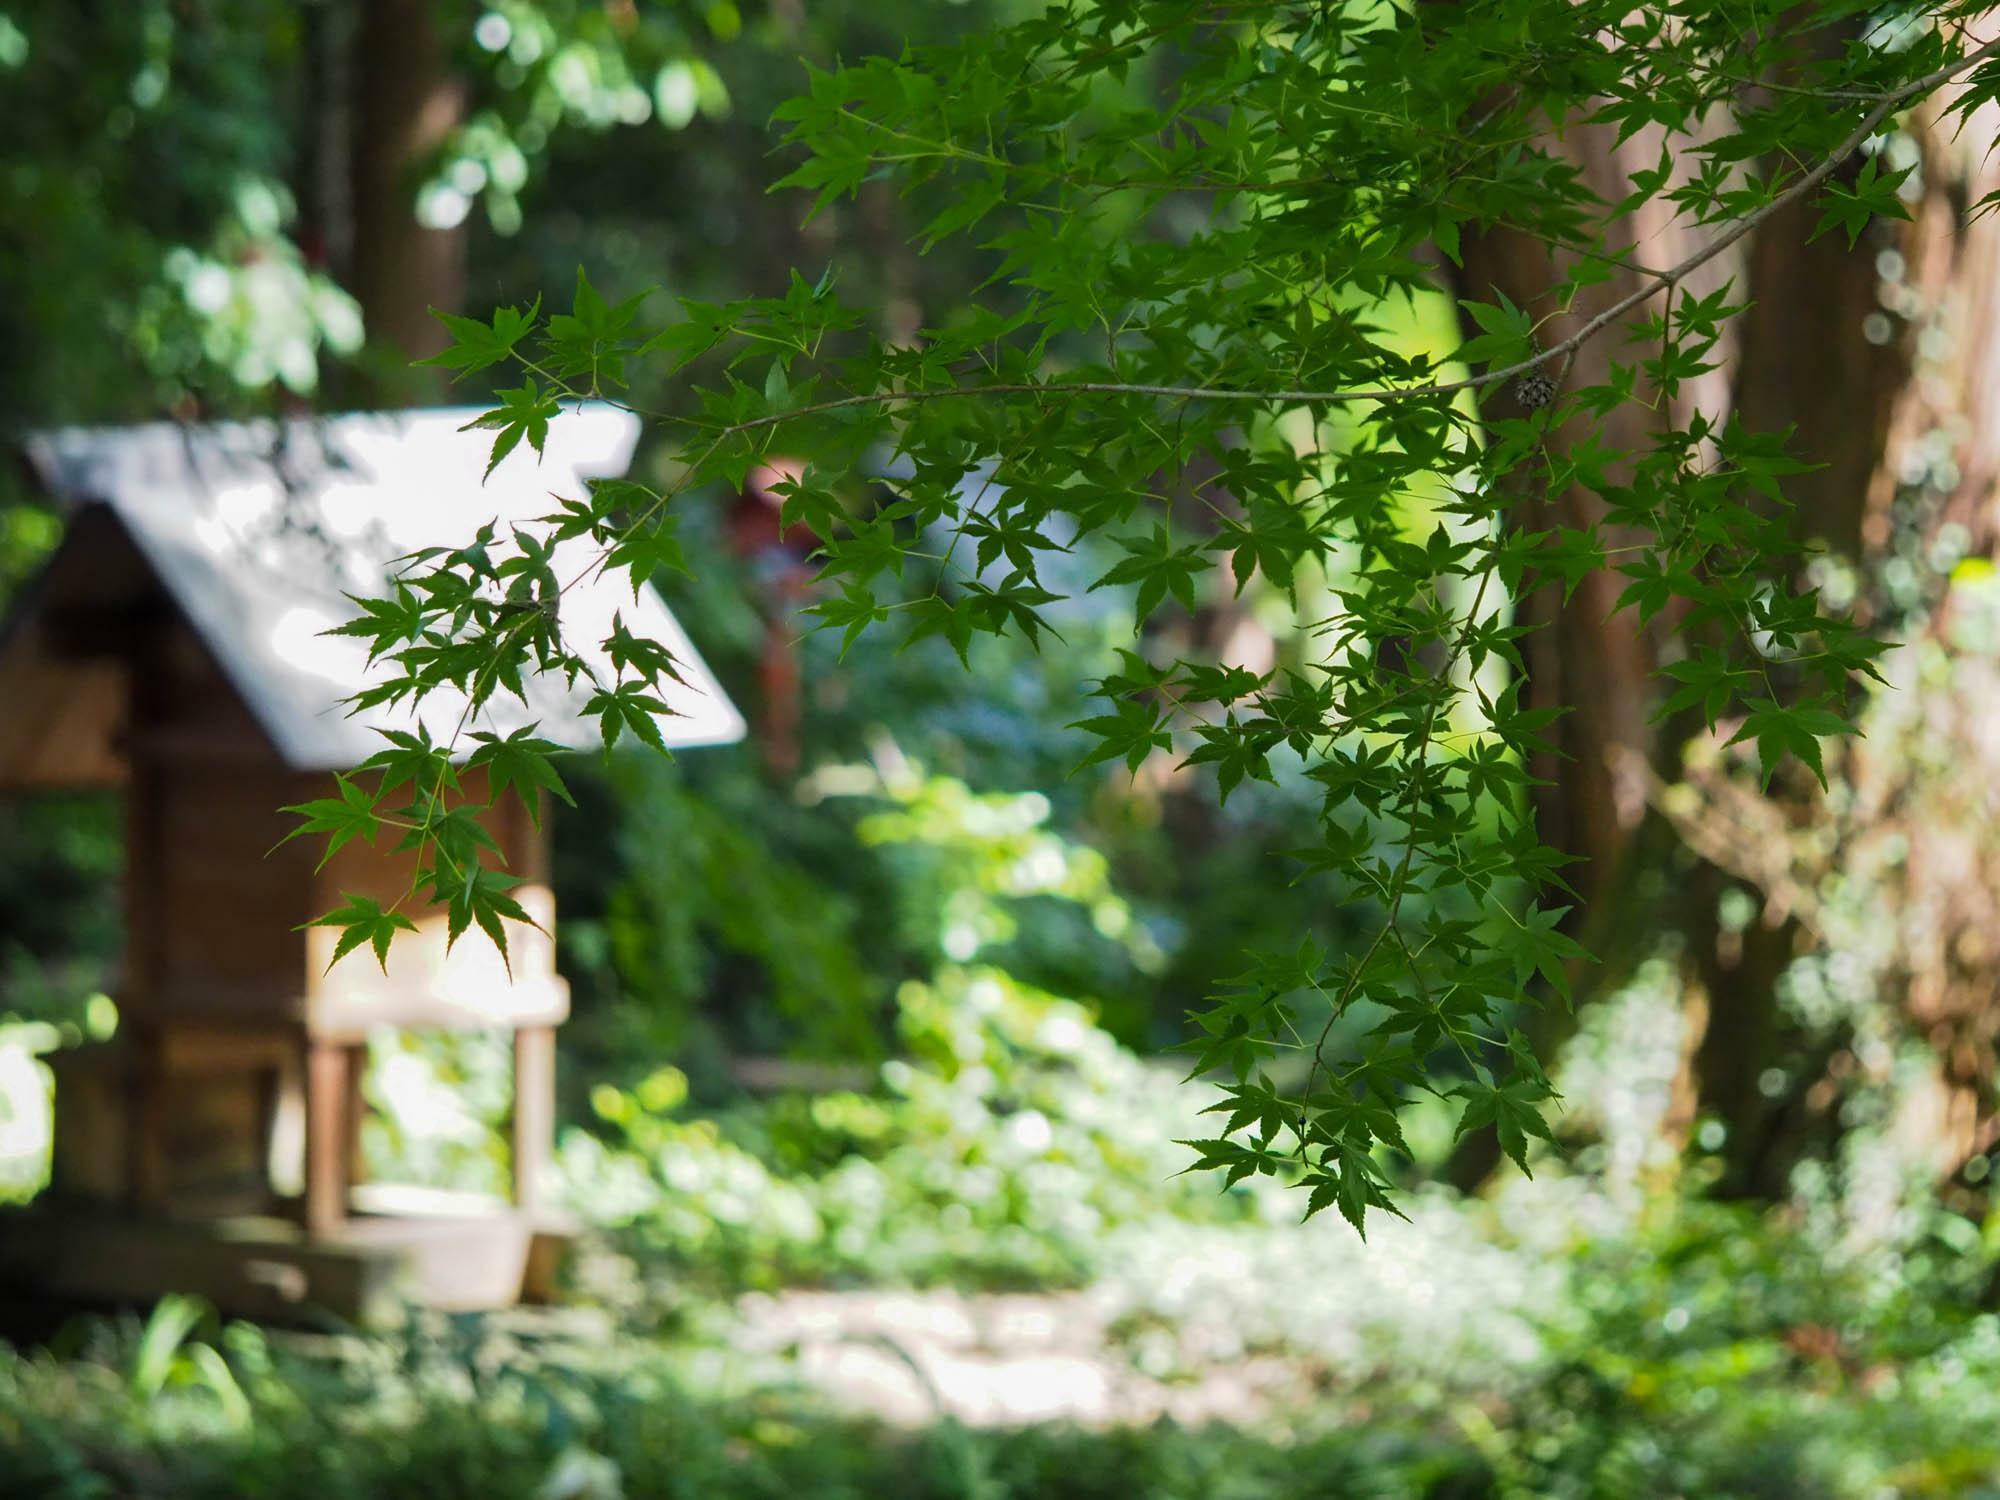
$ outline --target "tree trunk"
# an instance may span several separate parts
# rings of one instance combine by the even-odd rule
[[[1926,533],[1953,524],[1981,550],[2000,550],[2000,359],[2000,232],[1988,221],[1967,225],[1965,208],[2000,182],[1979,144],[1994,138],[1975,121],[1954,140],[1934,107],[1920,125],[1926,190],[1911,226],[1876,225],[1853,249],[1837,234],[1810,240],[1820,209],[1810,198],[1776,213],[1751,237],[1737,275],[1749,310],[1737,320],[1729,363],[1685,404],[1761,433],[1792,429],[1791,451],[1819,467],[1786,481],[1802,537],[1852,559],[1881,554],[1892,539],[1892,502],[1949,434],[1956,469]],[[1691,995],[1688,1092],[1700,1114],[1724,1126],[1722,1192],[1761,1196],[1780,1193],[1799,1154],[1824,1142],[1825,1110],[1805,1107],[1828,1059],[1806,1062],[1779,1005],[1778,984],[1808,932],[1782,902],[1770,903],[1744,929],[1724,930],[1718,904],[1731,884],[1757,883],[1759,860],[1705,845],[1692,873],[1670,878],[1665,925],[1682,936]],[[1620,581],[1613,575],[1587,580],[1567,606],[1545,591],[1530,602],[1530,622],[1549,626],[1529,646],[1530,702],[1578,706],[1562,723],[1560,775],[1544,765],[1536,819],[1549,842],[1588,861],[1573,877],[1598,947],[1622,924],[1659,930],[1629,903],[1647,872],[1629,870],[1635,847],[1648,780],[1677,781],[1690,725],[1646,726],[1653,644],[1629,617],[1607,618]],[[1974,919],[1962,911],[1931,935],[1932,954],[1912,961],[1901,999],[1909,1021],[1936,1046],[1948,1101],[1941,1114],[1968,1151],[1987,1135],[1982,1099],[1991,1079],[1991,1036],[2000,1024],[1990,997],[2000,952],[1967,974],[1959,935]],[[1526,307],[1559,271],[1541,244],[1503,231],[1466,242],[1462,294],[1486,299],[1496,287]],[[1617,149],[1603,132],[1575,131],[1566,146],[1597,193],[1615,201],[1629,169],[1658,159],[1642,137]],[[1647,264],[1670,265],[1690,247],[1670,226],[1639,224],[1617,252],[1643,245]],[[1594,513],[1588,495],[1553,496],[1525,525],[1580,524]],[[1647,411],[1631,406],[1615,415],[1606,443],[1632,449],[1648,441]],[[1616,331],[1579,353],[1572,383],[1598,381],[1617,348]],[[1769,811],[1776,828],[1814,812],[1781,786]],[[1463,1180],[1480,1173],[1492,1152],[1471,1150],[1453,1174]],[[1544,1019],[1541,1041],[1553,1045],[1567,1030],[1561,1016]],[[1637,283],[1624,274],[1599,294],[1615,297]],[[1931,837],[1961,838],[1964,830],[1939,827]],[[1939,867],[1966,868],[1940,850]]]
[[[415,203],[422,175],[464,117],[464,90],[450,71],[447,44],[439,28],[436,0],[359,0],[352,60],[352,288],[361,305],[370,341],[389,357],[378,382],[380,398],[410,400],[433,396],[443,387],[432,374],[400,367],[444,348],[443,332],[429,310],[456,310],[462,301],[465,252],[462,226],[430,227],[418,222]]]
[[[1732,416],[1752,433],[1791,432],[1790,452],[1816,467],[1785,482],[1798,536],[1852,560],[1860,555],[1871,483],[1879,468],[1896,393],[1909,377],[1908,357],[1889,341],[1869,342],[1862,333],[1876,307],[1875,245],[1850,246],[1839,233],[1812,238],[1821,211],[1815,194],[1774,211],[1749,239],[1741,283],[1747,310],[1737,319],[1731,402]],[[1737,933],[1724,930],[1718,906],[1732,882],[1724,870],[1708,863],[1684,885],[1678,926],[1686,938],[1687,981],[1702,1000],[1688,1012],[1696,1110],[1723,1127],[1721,1193],[1766,1197],[1781,1193],[1801,1140],[1798,1089],[1767,1088],[1764,1076],[1781,1049],[1784,1028],[1777,983],[1798,952],[1802,931],[1795,921],[1769,906]],[[1812,47],[1828,55],[1851,38],[1847,29],[1828,28],[1810,34]],[[1677,726],[1676,748],[1703,725]],[[1859,163],[1841,169],[1851,179]],[[1779,785],[1774,796],[1796,795]]]
[[[1581,861],[1565,872],[1578,896],[1567,925],[1587,947],[1601,954],[1624,946],[1651,870],[1634,857],[1647,817],[1647,768],[1656,760],[1658,735],[1649,720],[1656,641],[1631,612],[1613,612],[1625,580],[1601,570],[1583,579],[1567,602],[1554,586],[1539,589],[1523,605],[1524,622],[1537,628],[1524,640],[1529,708],[1568,707],[1548,733],[1555,750],[1531,763],[1535,818],[1542,841]],[[1552,305],[1548,292],[1565,268],[1543,242],[1520,232],[1504,229],[1464,238],[1456,291],[1460,297],[1491,302],[1497,290],[1546,322],[1543,342],[1562,340],[1595,309],[1636,289],[1644,278],[1634,269],[1617,269],[1587,306],[1565,312]],[[1660,140],[1649,130],[1620,143],[1609,126],[1581,126],[1548,145],[1573,160],[1589,186],[1607,203],[1625,197],[1633,171],[1650,169],[1659,158]],[[1607,252],[1624,260],[1664,265],[1678,261],[1695,247],[1694,233],[1654,202],[1612,226]],[[1580,488],[1535,499],[1518,521],[1525,529],[1590,525],[1603,515],[1603,501]],[[1637,403],[1625,403],[1606,417],[1601,441],[1610,448],[1643,452],[1663,428],[1662,416]],[[1604,383],[1616,358],[1631,362],[1619,329],[1613,328],[1579,348],[1567,377],[1572,388]],[[1496,1141],[1488,1131],[1465,1142],[1451,1168],[1452,1179],[1468,1187],[1482,1180],[1500,1160]],[[1727,394],[1714,372],[1684,384],[1669,419],[1682,424],[1694,408],[1717,413]],[[1544,1004],[1526,1027],[1545,1057],[1574,1031],[1574,1009]],[[1688,286],[1698,296],[1728,273],[1713,261]],[[1615,963],[1579,980],[1619,973],[1627,966]],[[1512,412],[1512,395],[1487,397]],[[1648,305],[1628,320],[1635,325],[1654,309]]]
[[[2000,188],[2000,166],[1992,152],[2000,111],[1989,104],[1966,119],[1946,119],[1941,98],[1910,123],[1922,151],[1924,193],[1896,247],[1898,277],[1884,278],[1881,300],[1901,316],[1916,375],[1900,392],[1887,423],[1887,449],[1872,483],[1863,527],[1879,552],[1912,550],[1936,567],[1942,549],[2000,562],[2000,222],[1972,207]],[[1910,690],[1929,698],[1922,715],[1930,766],[1895,765],[1897,796],[1883,795],[1879,810],[1909,839],[1903,890],[1900,999],[1907,1024],[1933,1048],[1941,1097],[1934,1122],[1925,1125],[1940,1168],[1949,1171],[2000,1143],[2000,1119],[1994,1108],[1995,1046],[2000,1032],[2000,782],[2000,748],[1992,729],[1992,700],[2000,682],[1975,633],[1969,648],[1958,644],[1962,625],[1977,633],[1984,610],[1975,591],[1951,589],[1931,613],[1913,649],[1939,644],[1955,661],[1947,699],[1919,679]]]
[[[1990,220],[1968,222],[1967,206],[2000,184],[1984,145],[1997,121],[1946,122],[1934,103],[1907,127],[1921,148],[1923,193],[1907,226],[1880,221],[1851,249],[1838,234],[1808,243],[1818,212],[1810,201],[1794,204],[1760,226],[1750,253],[1735,395],[1740,418],[1755,431],[1793,427],[1792,451],[1820,467],[1786,481],[1802,536],[1878,569],[1898,542],[1922,556],[1955,526],[1969,549],[1992,553],[2000,542],[1992,498],[2000,467],[2000,374],[1993,351],[2000,348],[2000,236]],[[1910,840],[1906,880],[1884,898],[1881,920],[1897,922],[1897,959],[1882,988],[1938,1053],[1940,1162],[1957,1163],[1976,1148],[1987,1115],[2000,952],[1984,953],[1977,937],[1999,918],[1987,878],[1992,811],[1961,805],[1944,817],[1920,770],[1894,751],[1849,758],[1849,786],[1865,789],[1839,840],[1850,849],[1893,830]],[[1690,948],[1709,998],[1707,1031],[1694,1058],[1701,1110],[1725,1126],[1722,1190],[1764,1197],[1781,1192],[1797,1159],[1824,1144],[1821,1112],[1801,1107],[1825,1079],[1824,1065],[1781,1067],[1782,1086],[1757,1087],[1759,1074],[1795,1043],[1782,1015],[1775,981],[1797,953],[1803,928],[1771,910],[1743,936],[1737,963],[1718,938],[1712,907],[1689,913]],[[1982,734],[1964,740],[1962,703],[1929,728],[1931,750],[1981,780]],[[1785,823],[1827,822],[1828,814],[1805,786],[1775,791]],[[1864,593],[1860,615],[1905,607]],[[1949,630],[1948,610],[1919,637]]]

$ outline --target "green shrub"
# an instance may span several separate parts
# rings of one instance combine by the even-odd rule
[[[1419,1430],[1345,1432],[1292,1439],[1171,1427],[1100,1433],[1055,1428],[979,1433],[949,1423],[912,1435],[830,1415],[805,1398],[776,1391],[698,1399],[662,1353],[632,1344],[611,1361],[559,1354],[494,1337],[353,1343],[307,1355],[276,1348],[242,1327],[212,1335],[249,1404],[246,1420],[202,1390],[138,1388],[120,1372],[144,1330],[97,1327],[82,1358],[0,1356],[0,1493],[43,1500],[230,1500],[306,1496],[324,1500],[859,1500],[890,1496],[919,1500],[1303,1500],[1427,1493],[1441,1476],[1476,1476],[1481,1464],[1462,1443]]]
[[[1975,1310],[1970,1262],[1915,1268],[1907,1295],[1882,1295],[1882,1263],[1830,1264],[1804,1236],[1737,1209],[1701,1208],[1624,1243],[1582,1247],[1571,1257],[1578,1315],[1528,1379],[1509,1382],[1475,1361],[1440,1379],[1390,1365],[1331,1385],[1286,1424],[1255,1432],[1156,1425],[1096,1432],[1062,1427],[977,1432],[949,1422],[910,1432],[835,1415],[807,1392],[768,1382],[732,1385],[728,1359],[631,1338],[592,1346],[476,1319],[426,1319],[399,1339],[293,1341],[197,1317],[175,1303],[150,1322],[80,1324],[62,1356],[0,1353],[0,1494],[54,1500],[224,1500],[308,1496],[339,1500],[824,1500],[1348,1500],[1352,1497],[1521,1500],[1644,1500],[1649,1497],[1827,1500],[2000,1496],[2000,1318]]]
[[[1077,1004],[1033,989],[996,970],[946,965],[930,984],[906,983],[898,997],[904,1056],[884,1064],[877,1092],[787,1097],[715,1119],[681,1119],[686,1080],[666,1069],[628,1091],[601,1084],[592,1097],[606,1134],[571,1133],[559,1156],[573,1201],[597,1223],[617,1227],[623,1245],[716,1287],[868,1281],[1028,1286],[1079,1285],[1095,1276],[1114,1230],[1159,1221],[1236,1222],[1255,1213],[1248,1193],[1219,1194],[1210,1180],[1178,1176],[1187,1159],[1175,1138],[1192,1134],[1200,1104],[1167,1073],[1126,1052]]]

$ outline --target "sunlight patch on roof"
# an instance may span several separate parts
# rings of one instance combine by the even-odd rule
[[[189,427],[166,423],[124,428],[59,430],[30,438],[28,454],[52,493],[75,503],[103,503],[112,509],[287,762],[303,770],[350,767],[381,746],[377,728],[427,726],[435,738],[450,738],[465,714],[465,698],[449,690],[433,693],[418,712],[402,706],[349,717],[341,701],[386,670],[356,642],[320,633],[355,613],[346,596],[380,593],[399,559],[424,546],[461,546],[486,522],[497,522],[505,555],[507,528],[554,511],[553,496],[583,496],[588,478],[620,475],[629,464],[640,424],[628,413],[598,404],[567,412],[552,423],[543,455],[522,448],[486,478],[489,434],[461,430],[477,411],[441,410]],[[592,572],[593,545],[573,538],[554,552],[558,578],[580,578],[561,600],[566,642],[610,679],[610,664],[599,646],[619,613],[633,633],[655,638],[673,654],[686,681],[662,693],[673,712],[659,723],[670,747],[726,743],[742,738],[745,723],[669,610],[650,587],[634,599],[624,575]],[[505,732],[535,721],[549,739],[581,749],[598,743],[597,723],[580,715],[590,685],[541,676],[528,683],[528,703],[501,697],[483,706],[472,726]]]

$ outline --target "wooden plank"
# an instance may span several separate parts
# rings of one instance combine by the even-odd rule
[[[228,1204],[239,1210],[268,1201],[269,1133],[273,1080],[290,1054],[265,1050],[241,1056],[207,1056],[187,1039],[137,1023],[120,1040],[66,1050],[52,1060],[57,1082],[52,1189],[145,1210],[201,1211],[200,1205]]]
[[[235,1030],[283,1028],[295,1036],[301,1032],[309,1004],[296,975],[294,983],[281,992],[262,982],[175,979],[144,995],[145,1015],[158,1017],[178,1027],[206,1027]],[[124,1010],[128,996],[122,991],[113,996]],[[135,999],[133,1010],[137,1011],[141,1002]]]
[[[410,1282],[410,1260],[406,1245],[306,1239],[292,1223],[265,1218],[189,1221],[39,1204],[31,1209],[0,1211],[0,1288],[27,1293],[37,1302],[64,1299],[92,1305],[146,1305],[171,1292],[195,1293],[228,1314],[290,1324],[383,1326],[394,1321],[400,1310],[399,1290]]]
[[[569,1015],[568,983],[555,975],[523,977],[509,985],[503,977],[483,986],[466,981],[462,973],[448,984],[442,975],[434,987],[426,988],[382,981],[370,955],[362,954],[370,977],[357,983],[317,994],[307,1001],[307,1024],[314,1037],[358,1041],[377,1028],[438,1028],[450,1031],[556,1025]],[[421,969],[429,932],[398,934],[401,955],[391,951],[390,974],[400,980],[399,964]],[[461,948],[485,943],[484,935],[474,934],[462,940]],[[488,946],[493,968],[500,968],[499,955]]]
[[[301,1037],[296,1027],[254,1025],[238,1027],[194,1022],[160,1027],[160,1062],[168,1073],[183,1075],[257,1071],[283,1068]]]
[[[12,661],[0,661],[0,702],[8,708],[0,717],[0,790],[10,791],[121,785],[128,769],[116,742],[126,718],[126,670],[117,663],[57,664],[34,650],[31,640],[20,644]]]
[[[222,766],[267,772],[273,761],[273,751],[261,740],[237,726],[202,723],[154,728],[129,736],[126,743],[133,754],[162,763],[195,762],[204,770]]]
[[[141,761],[156,774],[162,848],[154,920],[164,927],[156,992],[183,995],[203,1013],[214,1014],[240,1009],[220,996],[240,996],[249,1012],[264,1005],[275,1020],[294,1010],[291,999],[309,988],[307,937],[298,927],[326,909],[313,907],[313,852],[306,841],[281,842],[297,824],[279,809],[295,799],[290,778],[221,766]]]
[[[51,1177],[49,1193],[116,1204],[132,1199],[132,1093],[126,1052],[101,1042],[56,1051],[47,1058],[55,1083]]]
[[[553,1153],[555,1086],[555,1044],[553,1027],[522,1027],[514,1033],[514,1098],[512,1112],[513,1174],[514,1202],[524,1213],[532,1215],[542,1208],[542,1185],[546,1180]]]
[[[134,764],[124,790],[122,813],[124,821],[122,903],[124,934],[119,1002],[122,1007],[144,1007],[159,992],[164,976],[164,942],[165,838],[162,797],[166,778],[157,766],[143,762]]]
[[[169,629],[176,617],[164,596],[150,595],[115,603],[52,605],[43,610],[39,626],[49,654],[65,661],[81,661],[96,658],[122,658],[130,652],[134,643]]]

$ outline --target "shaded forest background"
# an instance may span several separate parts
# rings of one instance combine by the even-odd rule
[[[480,400],[487,392],[409,364],[441,344],[430,308],[477,310],[565,293],[580,263],[609,297],[642,290],[713,299],[782,287],[794,266],[833,271],[895,328],[912,331],[980,273],[961,256],[920,257],[905,242],[920,210],[879,191],[803,226],[804,200],[761,189],[775,175],[768,115],[802,75],[797,64],[957,34],[994,14],[980,6],[504,6],[483,10],[411,4],[248,6],[257,26],[176,5],[122,12],[100,34],[23,32],[14,77],[31,128],[8,143],[10,365],[3,394],[9,427]],[[752,751],[580,771],[587,807],[562,825],[565,966],[581,988],[575,1046],[738,1047],[760,1052],[869,1049],[885,1043],[895,982],[924,972],[936,892],[882,860],[852,859],[856,799],[819,796],[815,768],[871,761],[886,731],[911,762],[989,791],[1045,790],[1055,826],[1105,849],[1146,930],[1108,941],[1053,903],[1014,940],[1024,973],[1063,992],[1098,995],[1117,1034],[1149,1050],[1178,1039],[1180,1017],[1250,945],[1342,932],[1359,920],[1311,910],[1258,870],[1285,840],[1285,800],[1242,801],[1221,820],[1194,777],[1152,767],[1136,786],[1067,775],[1086,743],[1063,726],[1132,632],[1126,602],[1086,605],[1068,642],[1037,659],[997,647],[978,654],[970,683],[946,647],[832,663],[831,643],[803,635],[805,549],[777,532],[770,498],[705,495],[689,519],[692,576],[660,581],[759,728]],[[18,969],[109,952],[110,824],[66,806],[10,808],[6,944]],[[5,576],[18,582],[55,541],[56,516],[16,484],[6,507]],[[1288,649],[1252,600],[1217,600],[1187,626],[1192,643],[1246,633],[1256,651]],[[671,405],[673,391],[640,391],[636,405]]]
[[[1718,364],[1683,386],[1683,401],[1792,438],[1808,468],[1787,482],[1823,594],[1897,644],[1823,790],[1800,774],[1760,788],[1751,751],[1662,708],[1690,642],[1670,610],[1648,626],[1612,611],[1625,579],[1587,577],[1530,647],[1530,702],[1573,705],[1535,796],[1546,837],[1575,857],[1573,932],[1601,961],[1578,969],[1578,1004],[1523,1015],[1552,1049],[1579,1035],[1583,1071],[1644,1073],[1641,1146],[1584,1093],[1556,1128],[1584,1162],[1616,1157],[1649,1194],[1703,1194],[1894,1240],[1917,1210],[1951,1220],[1962,1271],[1990,1238],[2000,899],[2000,230],[1969,207],[1999,186],[1992,119],[1947,122],[1943,98],[1887,138],[1911,217],[1817,239],[1809,206],[1775,215],[1701,286],[1749,304]],[[0,3],[0,429],[476,401],[486,393],[410,364],[440,346],[430,307],[475,313],[566,291],[580,262],[605,295],[741,296],[826,269],[909,339],[985,271],[976,251],[914,252],[908,235],[936,208],[871,189],[809,223],[802,197],[775,193],[770,112],[800,81],[799,65],[960,34],[1022,8],[993,0],[776,0],[754,3],[141,0],[118,6]],[[780,1084],[837,1090],[891,1059],[963,1056],[956,1009],[983,968],[1005,975],[1008,997],[1077,997],[1113,1043],[1144,1056],[1181,1040],[1182,1017],[1251,949],[1351,943],[1378,915],[1295,888],[1282,855],[1319,793],[1302,775],[1217,798],[1202,772],[1159,755],[1137,771],[1074,770],[1082,689],[1134,645],[1130,601],[1111,590],[1076,603],[1039,654],[988,641],[964,669],[943,642],[845,657],[801,625],[813,568],[757,489],[696,497],[683,528],[691,569],[659,584],[756,727],[741,750],[578,763],[557,836],[561,958],[577,1011],[565,1034],[565,1117],[610,1143],[644,1138],[651,1115],[734,1108]],[[0,804],[0,1016],[58,1041],[90,1031],[89,998],[115,983],[117,809],[68,797]],[[1304,657],[1317,598],[1221,581],[1137,648],[1262,666]],[[1538,313],[1556,271],[1540,244],[1501,231],[1465,243],[1431,301],[1372,310],[1420,349],[1456,345],[1452,298],[1506,295]],[[0,602],[55,544],[61,520],[15,471],[0,477]],[[1559,144],[1607,199],[1658,156],[1658,142],[1582,127]],[[1470,1191],[1494,1179],[1491,1141],[1453,1142],[1444,1116],[1399,1172]],[[786,1132],[783,1108],[759,1126],[763,1168],[803,1171],[854,1123]],[[1636,268],[1679,261],[1687,229],[1638,217],[1623,251]],[[1037,1241],[985,1265],[1003,1281],[1060,1273]],[[474,1099],[490,1082],[477,1055],[423,1059]],[[477,1139],[424,1160],[441,1175],[483,1171]],[[1677,1219],[1704,1255],[1746,1223]],[[743,1255],[776,1280],[799,1268],[769,1247]],[[1539,524],[1576,524],[1590,498],[1569,494]],[[1578,380],[1602,379],[1603,343],[1582,352]],[[635,390],[639,407],[674,407],[681,391]],[[414,1161],[433,1148],[399,1137],[378,1148]],[[668,473],[674,454],[645,448],[640,467]],[[1773,1321],[1784,1348],[1809,1317]]]
[[[607,292],[717,298],[779,288],[793,267],[832,270],[906,337],[979,276],[976,256],[908,247],[919,205],[873,190],[805,225],[802,200],[760,190],[774,174],[768,116],[801,76],[796,65],[958,34],[1007,12],[989,5],[439,5],[427,0],[213,6],[188,1],[117,7],[83,26],[17,8],[0,39],[14,121],[2,153],[0,412],[15,433],[40,425],[478,400],[409,362],[440,346],[430,307],[477,312],[565,287],[579,262]],[[1854,247],[1812,235],[1812,208],[1780,214],[1709,278],[1749,305],[1724,362],[1684,387],[1686,404],[1784,431],[1814,468],[1789,485],[1822,588],[1904,649],[1833,794],[1787,785],[1761,795],[1684,715],[1655,723],[1664,666],[1688,649],[1670,613],[1648,628],[1610,610],[1625,580],[1588,577],[1532,649],[1531,697],[1571,704],[1537,812],[1551,841],[1575,856],[1582,938],[1606,961],[1581,976],[1600,991],[1665,953],[1679,968],[1690,1030],[1676,1131],[1718,1123],[1728,1189],[1775,1198],[1801,1155],[1828,1153],[1848,1096],[1879,1072],[1856,1053],[1857,1017],[1806,1019],[1794,968],[1843,944],[1843,913],[1895,914],[1893,952],[1869,958],[1870,1022],[1931,1056],[1937,1172],[1960,1173],[1991,1147],[1992,966],[1983,765],[1992,753],[1964,643],[1981,632],[1993,536],[1994,230],[1966,210],[1993,186],[1978,121],[1946,128],[1940,100],[1888,142],[1894,165],[1915,161],[1909,223],[1877,222]],[[692,577],[662,580],[760,724],[757,752],[587,776],[588,810],[564,823],[567,968],[583,985],[576,1045],[826,1052],[882,1041],[889,981],[921,972],[905,877],[847,853],[855,807],[812,793],[814,767],[867,761],[885,730],[913,762],[985,790],[1043,790],[1056,828],[1103,851],[1146,941],[1075,941],[1068,914],[1025,923],[1010,961],[1057,991],[1096,995],[1115,1035],[1155,1049],[1244,949],[1343,936],[1368,919],[1293,898],[1276,854],[1304,786],[1252,787],[1218,815],[1198,774],[1161,762],[1133,779],[1066,774],[1079,746],[1064,717],[1129,634],[1116,599],[1084,608],[1085,626],[1037,659],[992,647],[967,683],[942,649],[840,663],[797,622],[811,568],[751,495],[703,497]],[[31,974],[109,953],[110,824],[99,809],[8,808],[1,944],[19,995]],[[1303,649],[1283,601],[1216,585],[1198,611],[1146,648],[1266,662]],[[1438,305],[1399,310],[1417,343],[1450,343],[1446,295],[1503,292],[1530,308],[1556,273],[1538,244],[1501,232],[1465,246],[1463,268],[1441,267]],[[16,481],[0,513],[0,579],[20,581],[55,539],[57,519]],[[1586,127],[1561,144],[1606,195],[1651,161],[1652,142]],[[1688,230],[1642,219],[1629,225],[1633,265],[1679,260]],[[1475,1182],[1492,1163],[1474,1150],[1454,1170]],[[1590,501],[1573,494],[1553,503],[1558,525]],[[1550,1009],[1538,1023],[1555,1040],[1570,1021]],[[638,391],[637,405],[672,405],[674,391]]]

